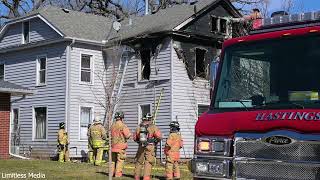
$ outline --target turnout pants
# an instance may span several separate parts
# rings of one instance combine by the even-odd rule
[[[95,165],[100,166],[102,164],[102,160],[104,148],[93,148],[94,162]]]
[[[170,161],[172,162],[166,161],[166,165],[165,169],[166,173],[166,179],[168,180],[172,180],[174,178],[180,178],[180,173],[179,162],[177,161]]]
[[[112,172],[115,177],[120,177],[122,176],[123,168],[124,163],[126,158],[126,151],[125,149],[118,152],[112,152]]]
[[[135,169],[135,179],[138,180],[140,179],[141,168],[144,172],[143,177],[144,180],[149,180],[151,179],[151,175],[152,167],[155,163],[155,145],[148,145],[145,147],[139,146],[135,159],[136,160]]]
[[[68,148],[64,145],[60,145],[59,150],[59,160],[57,161],[62,162],[69,162],[70,160],[69,156],[69,152]]]
[[[94,164],[94,155],[93,150],[91,145],[89,143],[88,148],[88,163],[93,164]]]

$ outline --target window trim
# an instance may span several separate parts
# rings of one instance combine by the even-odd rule
[[[31,28],[30,23],[31,25],[30,20],[25,20],[27,21],[22,21],[22,27],[21,25],[22,29],[21,34],[22,35],[22,39],[21,44],[26,44],[30,43],[30,32]],[[28,42],[25,42],[24,33],[24,25],[25,27],[24,23],[27,22],[28,22],[29,27],[28,38]]]
[[[206,55],[208,52],[208,50],[202,47],[195,47],[194,50],[194,76],[196,80],[198,78],[207,80],[208,78],[208,68],[210,65],[211,64],[207,64],[207,66],[205,68],[206,77],[205,78],[198,76],[197,75],[197,52],[196,54],[198,48],[199,49],[205,51],[204,59],[204,63],[206,59]],[[205,62],[204,65],[206,65]]]
[[[138,60],[138,82],[149,82],[151,79],[152,70],[152,66],[151,62],[153,59],[152,53],[152,49],[150,48],[145,48],[147,49],[143,49],[139,50],[139,56],[140,56]],[[150,52],[150,74],[149,79],[142,79],[142,64],[141,51],[145,51],[143,50],[149,50]]]
[[[48,118],[49,120],[48,115],[48,106],[46,105],[42,105],[44,106],[38,105],[40,106],[36,105],[38,106],[32,106],[33,117],[32,120],[33,118],[32,129],[32,141],[37,142],[43,142],[48,141]],[[45,107],[46,109],[46,138],[44,139],[36,139],[35,137],[36,133],[35,135],[36,129],[35,129],[36,127],[36,121],[35,112],[35,108],[43,108]]]
[[[95,55],[94,57],[93,53],[88,53],[80,52],[79,70],[79,84],[86,85],[94,85],[94,71],[95,73],[94,65]],[[81,80],[81,76],[82,62],[82,55],[87,55],[91,56],[90,61],[90,67],[91,65],[90,72],[90,82],[86,82]]]
[[[141,104],[138,104],[138,126],[140,124],[143,116],[141,106],[147,106],[147,104],[150,108],[150,113],[152,113],[152,103],[145,103]]]
[[[37,87],[46,86],[47,84],[48,70],[47,66],[48,68],[48,59],[46,54],[42,54],[44,55],[38,55],[36,61],[36,85]],[[39,74],[40,68],[40,60],[41,58],[45,58],[46,60],[45,78],[45,83],[40,83],[40,72]]]
[[[3,79],[5,82],[6,77],[5,73],[6,74],[5,72],[6,68],[5,62],[0,61],[0,65],[3,65],[4,69],[3,74]]]
[[[81,109],[82,107],[87,108],[91,108],[91,119],[93,122],[94,116],[94,107],[95,106],[86,104],[82,104],[80,105],[79,106],[79,111],[78,115],[79,113],[78,124],[78,141],[83,141],[87,142],[89,140],[87,139],[81,139],[81,131],[80,133],[81,125]],[[91,124],[93,123],[92,121]]]

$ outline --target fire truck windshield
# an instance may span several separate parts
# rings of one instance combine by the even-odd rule
[[[320,92],[320,77],[319,73],[320,65],[320,36],[309,35],[301,37],[285,37],[277,39],[242,43],[235,44],[225,49],[224,58],[222,62],[222,69],[218,85],[216,89],[216,95],[213,106],[215,109],[236,108],[247,110],[251,108],[320,108],[319,94]]]

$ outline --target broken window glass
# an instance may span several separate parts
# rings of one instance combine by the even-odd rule
[[[212,19],[212,27],[211,28],[212,32],[218,32],[219,31],[218,28],[218,20],[220,20],[216,17],[212,17],[211,21]]]
[[[226,34],[227,32],[227,20],[225,19],[220,19],[220,32]]]
[[[145,49],[147,50],[142,50],[140,51],[141,61],[140,78],[142,80],[149,80],[150,78],[151,69],[150,65],[151,53],[150,49]]]
[[[196,49],[196,76],[199,77],[203,78],[207,78],[207,74],[206,69],[207,65],[205,63],[205,56],[207,51],[203,49],[197,48]]]

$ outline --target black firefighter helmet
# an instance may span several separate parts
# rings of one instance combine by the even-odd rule
[[[171,132],[176,132],[180,131],[180,127],[179,122],[175,121],[173,121],[169,124]]]
[[[124,113],[122,112],[116,112],[114,117],[115,119],[119,118],[123,119],[124,117]]]
[[[150,113],[146,113],[143,119],[143,120],[150,121],[151,121],[153,117]]]
[[[59,128],[62,129],[66,128],[65,127],[65,123],[64,122],[60,122],[59,124]]]

